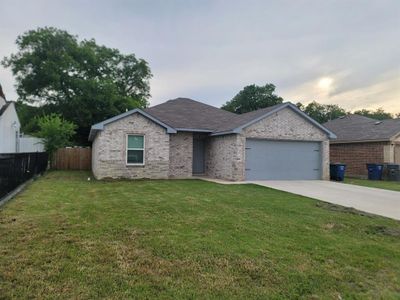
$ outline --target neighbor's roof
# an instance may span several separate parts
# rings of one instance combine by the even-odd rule
[[[394,138],[398,135],[400,135],[400,119],[389,119],[381,121],[374,119],[354,114],[350,114],[325,123],[324,126],[336,134],[338,138],[334,141],[335,143],[346,142],[378,141],[388,141]]]
[[[134,113],[139,113],[151,119],[167,129],[167,132],[172,133],[179,131],[204,132],[214,135],[220,135],[234,133],[238,133],[244,128],[286,107],[290,108],[328,134],[330,138],[336,138],[333,133],[312,119],[301,111],[294,105],[288,102],[240,115],[217,108],[191,99],[183,98],[177,98],[155,106],[142,110],[138,109],[132,110],[96,124],[92,126],[88,140],[92,140],[98,131],[102,130],[105,125],[125,117]]]
[[[0,108],[0,116],[4,113],[11,104],[12,102],[5,101],[7,102],[2,106]]]

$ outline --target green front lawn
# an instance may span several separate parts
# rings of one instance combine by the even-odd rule
[[[30,185],[26,190],[0,210],[0,298],[95,298],[124,299],[128,298],[199,299],[263,299],[267,298],[292,299],[304,298],[309,299],[400,299],[400,223],[386,218],[366,216],[352,210],[330,205],[311,199],[254,185],[222,185],[196,180],[144,181],[87,181],[88,174],[81,172],[51,172]]]
[[[400,182],[396,181],[384,181],[372,180],[362,179],[350,178],[346,178],[344,183],[352,184],[369,187],[385,189],[389,190],[400,191]]]

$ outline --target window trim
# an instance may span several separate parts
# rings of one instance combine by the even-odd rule
[[[127,166],[144,166],[145,164],[145,135],[143,134],[128,133],[127,135],[126,133],[126,137],[125,156],[125,162]],[[143,151],[143,162],[141,163],[128,163],[128,150],[139,150]],[[143,148],[129,148],[128,145],[129,145],[128,142],[129,136],[139,136],[143,137]]]

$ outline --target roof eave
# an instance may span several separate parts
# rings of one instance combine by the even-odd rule
[[[101,122],[95,124],[91,126],[91,129],[88,137],[89,141],[93,141],[98,131],[102,131],[104,128],[104,126],[111,123],[126,117],[135,113],[138,113],[158,124],[166,129],[167,133],[171,134],[173,133],[177,133],[176,129],[168,125],[156,118],[140,109],[137,108],[121,114],[113,117]]]
[[[93,141],[98,131],[102,131],[98,129],[95,129],[92,127],[89,134],[88,141]]]
[[[366,139],[362,140],[337,140],[331,141],[331,144],[342,144],[359,143],[365,143],[382,142],[391,142],[391,139]]]
[[[176,131],[187,132],[197,132],[210,133],[214,132],[213,130],[198,128],[175,128]]]
[[[390,138],[391,141],[396,139],[399,138],[400,138],[400,132],[397,133]]]
[[[233,129],[235,130],[229,130],[217,132],[213,132],[213,133],[209,135],[211,136],[216,136],[225,135],[232,134],[236,134],[240,133],[240,131]]]

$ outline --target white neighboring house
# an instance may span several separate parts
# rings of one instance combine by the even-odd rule
[[[21,135],[20,130],[20,124],[18,116],[15,107],[15,103],[11,101],[7,101],[2,97],[0,95],[0,153],[8,153],[31,152],[43,152],[44,148],[41,139],[29,136]]]
[[[42,140],[42,139],[35,137],[23,134],[20,134],[19,143],[19,152],[23,153],[32,152],[44,152],[44,146]]]

